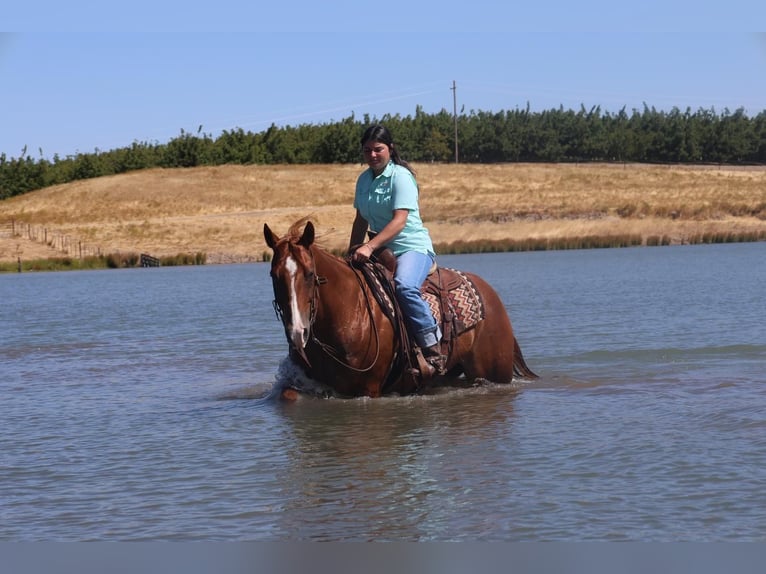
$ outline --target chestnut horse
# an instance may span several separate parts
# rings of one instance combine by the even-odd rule
[[[283,324],[292,360],[301,366],[310,378],[330,388],[338,395],[351,397],[362,396],[377,397],[387,393],[412,394],[439,383],[445,384],[462,374],[469,383],[479,379],[497,383],[510,383],[514,375],[530,378],[537,377],[526,365],[504,305],[492,287],[475,274],[465,273],[474,285],[483,301],[486,316],[474,326],[456,337],[448,359],[446,376],[424,380],[406,375],[408,371],[397,368],[397,329],[382,309],[360,271],[343,259],[329,253],[315,243],[315,230],[311,221],[304,217],[292,225],[286,235],[280,238],[264,223],[264,236],[267,244],[273,251],[270,273],[275,297],[274,306]],[[295,397],[293,392],[282,392],[285,397]]]

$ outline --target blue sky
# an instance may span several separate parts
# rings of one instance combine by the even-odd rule
[[[456,81],[458,109],[496,111],[530,107],[534,110],[599,106],[606,111],[642,109],[644,102],[659,109],[743,108],[752,116],[766,109],[766,34],[741,30],[743,23],[764,21],[760,15],[737,7],[735,1],[714,12],[659,3],[615,8],[615,3],[578,4],[568,12],[552,10],[547,31],[525,31],[530,21],[541,22],[546,9],[478,2],[414,2],[409,4],[337,2],[291,12],[292,2],[266,9],[224,0],[206,12],[192,8],[177,11],[140,0],[129,7],[110,7],[108,2],[91,2],[86,16],[64,8],[70,4],[58,2],[34,18],[14,7],[3,19],[18,32],[0,34],[0,153],[19,158],[25,145],[31,157],[77,154],[128,146],[134,141],[165,142],[183,131],[194,132],[200,127],[214,136],[237,127],[256,132],[278,125],[333,122],[349,116],[413,115],[418,104],[429,114],[453,107],[452,81]],[[684,16],[684,24],[695,31],[675,31],[664,29],[673,16]],[[637,31],[613,30],[632,23],[645,29]]]

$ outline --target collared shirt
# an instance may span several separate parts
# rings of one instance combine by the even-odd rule
[[[408,251],[416,251],[434,256],[433,245],[427,229],[423,225],[419,212],[417,183],[411,172],[404,167],[391,161],[379,176],[375,177],[371,168],[361,173],[356,184],[354,205],[369,224],[371,231],[378,233],[393,219],[393,210],[402,209],[409,210],[405,225],[401,232],[387,244],[396,256]]]

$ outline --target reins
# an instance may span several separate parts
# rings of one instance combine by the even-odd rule
[[[337,356],[333,347],[319,340],[315,334],[314,323],[316,318],[315,305],[313,301],[314,315],[310,317],[310,328],[311,340],[331,358],[339,364],[346,368],[355,372],[362,373],[370,371],[378,361],[380,354],[380,343],[379,334],[375,323],[374,314],[368,293],[364,290],[364,285],[358,274],[352,269],[352,271],[357,281],[364,296],[369,318],[371,322],[371,328],[375,336],[376,346],[376,354],[370,365],[364,368],[357,368],[344,361]],[[320,284],[327,283],[327,278],[321,277],[324,280],[320,283],[320,278],[318,275],[315,284],[313,299],[318,299],[318,285]]]

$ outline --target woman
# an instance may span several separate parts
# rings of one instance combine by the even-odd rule
[[[395,292],[400,308],[406,319],[411,335],[437,373],[443,375],[446,359],[440,352],[441,332],[427,304],[421,296],[420,289],[436,259],[431,239],[420,218],[418,200],[418,189],[412,168],[400,156],[388,129],[380,125],[373,125],[366,130],[361,138],[362,152],[369,167],[357,179],[354,203],[356,214],[350,238],[353,261],[362,263],[368,260],[377,249],[383,246],[389,247],[397,258],[395,277]],[[368,227],[376,235],[363,244]]]

